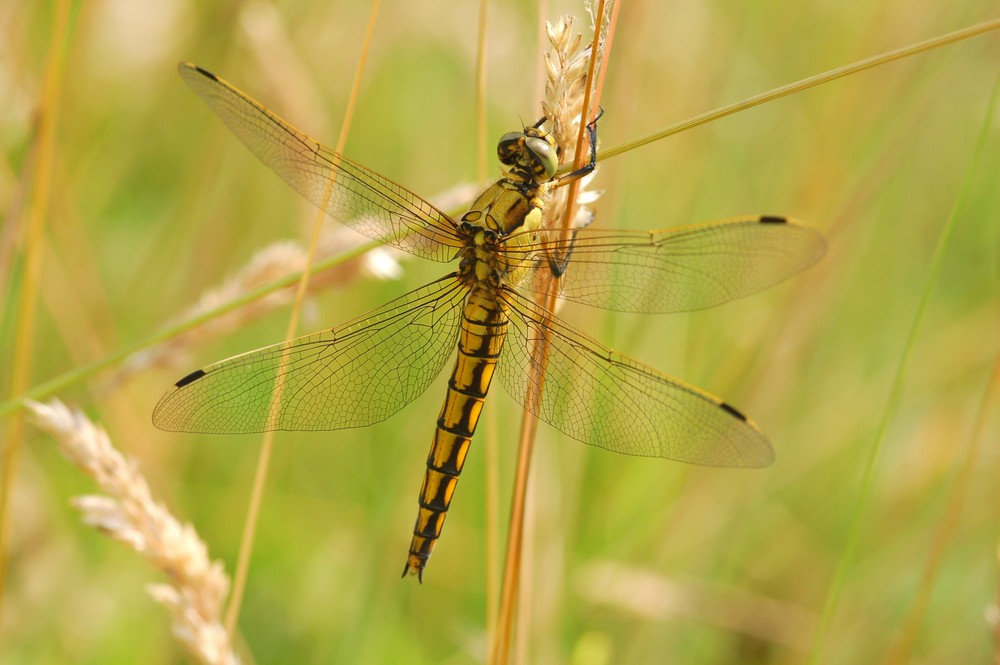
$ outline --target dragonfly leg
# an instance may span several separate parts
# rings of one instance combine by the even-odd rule
[[[589,136],[589,144],[590,158],[589,162],[580,168],[559,177],[552,185],[554,187],[559,187],[570,183],[585,176],[594,171],[596,167],[597,123],[604,114],[603,108],[601,108],[594,120],[587,124],[587,129]]]
[[[597,121],[605,114],[602,107],[594,120],[587,125],[590,141],[590,162],[581,168],[560,177],[555,183],[555,187],[561,186],[583,177],[592,172],[596,167],[596,146],[597,136],[596,127]],[[550,256],[548,260],[550,269],[554,277],[561,277],[568,266],[572,255],[578,229],[585,228],[591,224],[595,217],[594,213],[590,212],[586,221],[579,225],[573,230],[568,251],[560,259]]]
[[[561,259],[553,256],[548,257],[549,268],[552,274],[555,278],[561,277],[565,272],[569,264],[575,246],[575,242],[579,228],[584,228],[590,224],[593,220],[595,215],[590,213],[589,218],[586,222],[573,230],[570,239],[569,249],[564,254]]]

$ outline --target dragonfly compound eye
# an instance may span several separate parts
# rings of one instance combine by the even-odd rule
[[[557,162],[558,160],[555,148],[546,138],[528,136],[524,141],[534,157],[537,164],[544,172],[547,179],[551,179],[554,175],[558,166]]]
[[[499,140],[497,149],[499,162],[507,166],[512,166],[517,163],[518,153],[522,150],[521,146],[521,142],[524,136],[523,132],[510,132],[503,135]]]

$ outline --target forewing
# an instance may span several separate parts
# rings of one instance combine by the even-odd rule
[[[246,433],[273,430],[327,430],[365,426],[384,420],[420,395],[435,378],[455,348],[466,289],[451,275],[391,302],[365,316],[338,327],[220,361],[186,376],[161,398],[153,413],[153,423],[163,430],[210,433]],[[276,390],[282,366],[285,371],[280,391]]]
[[[303,196],[334,219],[372,238],[419,256],[443,262],[453,259],[455,248],[461,246],[454,221],[425,200],[398,184],[327,148],[301,132],[224,80],[190,63],[181,63],[178,68],[181,76],[252,152]]]
[[[559,280],[558,293],[560,298],[622,312],[665,313],[706,308],[761,291],[816,263],[825,254],[825,241],[818,231],[786,218],[754,216],[673,229],[653,231],[616,231],[587,228],[577,230],[575,241],[543,240],[525,250],[512,250],[513,261],[534,261],[537,267],[520,286],[529,290],[544,293],[553,277],[547,257],[561,257],[571,250],[568,268]]]
[[[497,369],[502,384],[512,397],[534,415],[578,441],[620,453],[669,459],[702,465],[732,467],[765,467],[775,460],[772,447],[759,427],[721,399],[623,356],[543,312],[536,304],[512,291],[503,292],[510,318],[507,337]],[[542,340],[549,344],[545,362],[539,362],[531,349]],[[544,377],[540,398],[538,391],[540,377]]]

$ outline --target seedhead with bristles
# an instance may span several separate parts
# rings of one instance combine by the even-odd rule
[[[574,17],[565,16],[553,23],[546,23],[546,33],[550,46],[544,57],[546,73],[545,97],[542,101],[542,109],[552,128],[551,132],[563,163],[573,163],[576,153],[577,138],[584,122],[581,116],[588,83],[587,78],[590,60],[591,46],[583,43],[583,34],[574,31]],[[586,226],[593,218],[593,212],[587,206],[599,198],[600,192],[587,190],[597,170],[581,179],[576,198],[576,210],[571,227]],[[549,229],[558,228],[567,204],[570,188],[557,188],[552,194],[543,213],[543,226]]]
[[[206,665],[237,665],[240,661],[233,651],[229,637],[219,619],[229,588],[229,580],[220,562],[210,560],[206,546],[190,524],[182,524],[164,506],[153,499],[148,485],[134,460],[129,460],[114,448],[107,433],[78,411],[73,411],[56,399],[48,404],[28,403],[38,425],[56,437],[61,451],[75,465],[94,480],[107,495],[77,497],[71,502],[82,513],[84,522],[139,553],[169,577],[171,583],[150,585],[148,591],[156,601],[167,607],[172,616],[174,635],[197,660]]]

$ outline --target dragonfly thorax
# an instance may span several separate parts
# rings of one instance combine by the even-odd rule
[[[547,181],[539,182],[531,178],[520,180],[505,177],[486,189],[461,218],[458,231],[465,245],[459,252],[460,263],[459,272],[460,279],[470,285],[475,282],[497,287],[512,269],[505,251],[511,243],[519,245],[530,241],[535,234],[523,232],[538,230],[542,222],[542,209],[544,205]],[[517,233],[517,237],[508,241],[508,237]]]
[[[477,283],[494,287],[498,287],[502,279],[502,268],[499,261],[499,252],[498,235],[495,231],[464,222],[459,230],[466,240],[466,246],[460,250],[458,256],[460,260],[458,275],[460,280],[470,286]]]

